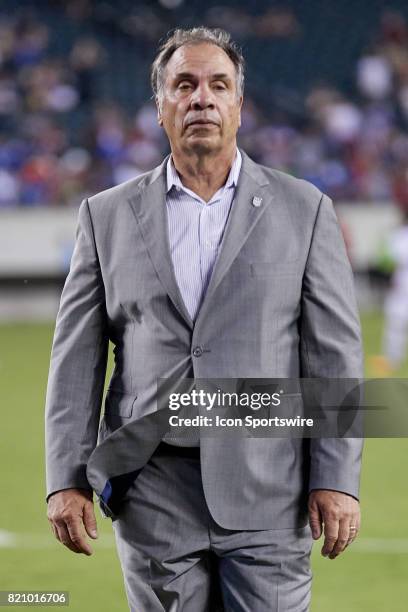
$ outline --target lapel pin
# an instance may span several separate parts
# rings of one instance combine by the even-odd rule
[[[262,202],[262,198],[258,196],[254,196],[252,200],[252,204],[254,207],[258,207],[261,206]]]

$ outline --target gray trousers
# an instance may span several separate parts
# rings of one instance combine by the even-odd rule
[[[239,531],[224,529],[213,520],[206,505],[202,485],[199,459],[155,453],[129,490],[118,517],[113,523],[117,548],[122,568],[130,612],[307,612],[309,608],[311,584],[310,556],[312,544],[310,528]]]

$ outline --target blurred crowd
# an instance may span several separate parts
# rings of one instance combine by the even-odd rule
[[[50,51],[53,33],[41,17],[40,9],[27,15],[11,17],[0,12],[0,206],[78,205],[82,198],[136,176],[160,163],[167,150],[167,140],[157,123],[155,107],[151,99],[131,112],[112,94],[110,99],[98,97],[97,79],[105,70],[116,70],[103,42],[97,35],[86,34],[79,28],[68,53],[58,55]],[[370,48],[365,49],[350,70],[353,81],[352,93],[321,83],[314,84],[305,95],[303,115],[294,119],[289,112],[267,108],[259,103],[255,92],[248,88],[243,113],[239,143],[256,161],[309,180],[337,200],[372,202],[396,201],[408,211],[408,25],[401,13],[388,10],[382,16]],[[271,9],[256,20],[244,11],[218,7],[207,12],[207,25],[225,27],[239,40],[249,32],[260,39],[274,37],[282,39],[298,36],[301,26],[291,9]],[[169,29],[168,24],[160,22],[160,15],[151,11],[144,19],[127,20],[123,27],[143,37],[144,54],[151,62],[159,38]],[[71,11],[86,9],[87,2],[68,2]],[[61,11],[61,16],[70,20],[81,18],[76,15]],[[148,72],[142,75],[129,75],[129,79],[144,79],[148,82]],[[175,4],[178,0],[162,0],[163,5]]]

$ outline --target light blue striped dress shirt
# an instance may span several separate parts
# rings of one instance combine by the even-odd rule
[[[237,185],[242,162],[241,154],[237,148],[237,153],[226,182],[213,196],[207,203],[195,193],[183,185],[173,163],[171,155],[167,164],[167,188],[166,201],[170,250],[175,274],[179,289],[187,309],[194,322],[209,283],[220,247],[225,227]]]

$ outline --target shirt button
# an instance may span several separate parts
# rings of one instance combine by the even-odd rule
[[[203,353],[203,350],[201,346],[198,346],[194,348],[193,352],[193,356],[196,357],[201,357]]]

